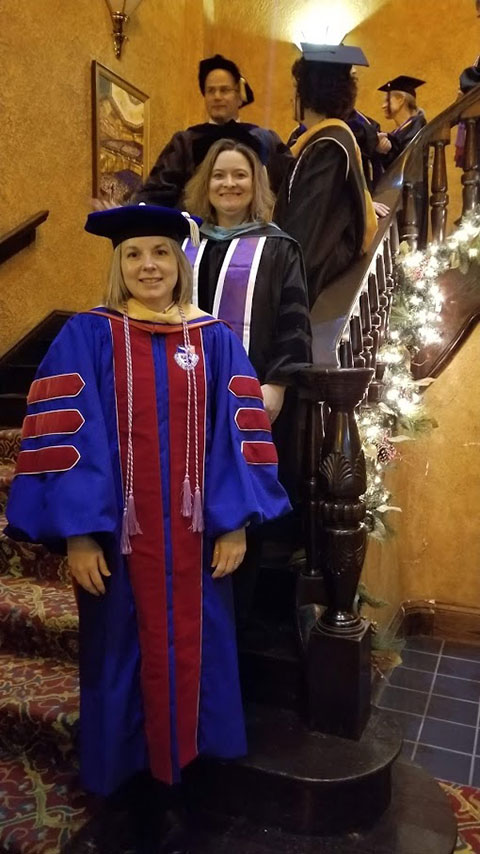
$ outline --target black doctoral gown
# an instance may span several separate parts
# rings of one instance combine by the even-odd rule
[[[327,284],[339,275],[361,254],[366,224],[365,195],[365,180],[357,156],[351,132],[340,121],[337,126],[330,125],[317,131],[307,141],[283,182],[279,192],[273,218],[276,223],[299,242],[303,252],[305,263],[310,307],[314,304],[319,294]]]
[[[193,174],[198,163],[194,157],[195,143],[206,136],[211,135],[218,138],[218,125],[211,123],[202,123],[176,133],[161,152],[144,185],[134,198],[134,202],[143,202],[169,207],[181,207],[182,198],[184,187]],[[287,147],[275,132],[249,123],[241,123],[244,129],[259,139],[268,154],[267,169],[271,186],[275,193],[278,189],[291,161],[292,157]]]
[[[354,109],[346,120],[346,124],[350,127],[360,148],[364,173],[367,184],[370,190],[376,184],[383,171],[376,148],[378,141],[377,134],[381,129],[379,124],[373,119]],[[299,125],[292,132],[287,142],[287,146],[291,148],[306,129],[304,125]]]
[[[279,475],[293,503],[299,500],[302,433],[299,417],[295,375],[299,369],[311,363],[311,332],[305,274],[301,250],[296,241],[273,225],[266,225],[247,232],[244,237],[267,237],[255,279],[251,311],[250,343],[247,351],[261,384],[270,383],[288,386],[281,413],[274,425],[273,435],[279,455]],[[217,240],[209,238],[195,273],[194,299],[203,310],[212,313],[221,270],[232,240]]]
[[[399,156],[416,135],[427,123],[423,111],[419,111],[410,119],[394,131],[387,135],[392,145],[391,151],[386,154],[380,156],[382,164],[385,169]]]
[[[300,367],[311,362],[311,336],[304,268],[300,247],[295,240],[274,226],[267,225],[247,232],[244,237],[267,237],[255,280],[252,303],[250,341],[248,354],[261,383],[271,383],[290,384],[291,378]],[[231,241],[210,239],[207,242],[198,270],[198,306],[212,314],[215,295],[222,266]]]

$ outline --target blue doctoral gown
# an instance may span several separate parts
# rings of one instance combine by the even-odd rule
[[[66,537],[92,534],[103,548],[112,576],[105,579],[107,593],[98,598],[79,588],[78,595],[80,623],[80,765],[84,788],[106,796],[137,771],[149,766],[155,777],[168,783],[179,779],[179,770],[199,754],[228,758],[247,752],[239,682],[230,578],[212,580],[211,558],[214,539],[226,532],[279,517],[291,508],[277,477],[276,455],[258,381],[239,340],[225,325],[208,316],[189,322],[190,345],[196,361],[197,417],[191,400],[191,415],[187,426],[188,385],[182,327],[129,320],[133,374],[133,481],[137,520],[142,532],[131,537],[131,555],[121,555],[121,534],[128,447],[127,376],[123,316],[107,309],[94,309],[68,321],[46,355],[30,391],[21,449],[7,511],[9,536],[45,544],[53,550],[64,551]],[[194,489],[196,469],[203,496],[205,533],[192,532],[191,521],[180,514],[180,495],[187,466]]]

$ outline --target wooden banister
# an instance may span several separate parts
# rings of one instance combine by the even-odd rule
[[[0,263],[2,263],[32,243],[35,239],[37,227],[47,219],[49,214],[49,210],[44,210],[38,212],[12,230],[0,237]]]

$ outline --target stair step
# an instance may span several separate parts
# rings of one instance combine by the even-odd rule
[[[302,707],[305,692],[304,681],[304,664],[299,654],[293,625],[289,623],[275,623],[257,620],[241,637],[239,643],[239,662],[243,697],[248,701],[275,706],[285,709],[298,709]]]
[[[65,557],[50,553],[43,545],[19,542],[12,540],[3,533],[7,523],[5,515],[0,514],[0,576],[10,576],[18,578],[24,576],[34,577],[41,580],[47,580],[67,582],[70,577]]]
[[[0,393],[9,393],[14,392],[27,394],[35,376],[38,364],[9,364],[2,367],[0,371]]]
[[[14,463],[9,462],[4,464],[0,462],[0,513],[4,513],[8,497],[9,489],[14,477],[15,467]]]
[[[0,851],[10,854],[58,854],[90,817],[97,807],[97,801],[80,789],[76,770],[69,759],[60,759],[52,765],[50,752],[37,743],[29,751],[16,757],[0,760],[0,785],[1,793],[0,816]]]
[[[2,652],[0,656],[0,757],[9,759],[35,747],[43,746],[52,764],[69,757],[73,762],[74,752],[73,745],[78,719],[79,692],[78,685],[78,668],[73,663],[38,657],[22,657]]]
[[[402,737],[400,726],[392,715],[381,710],[373,709],[367,726],[358,742],[309,730],[299,715],[291,711],[250,704],[247,708],[247,734],[249,749],[248,756],[233,762],[203,758],[185,770],[184,780],[200,809],[214,810],[227,815],[241,816],[263,825],[278,825],[290,833],[325,834],[356,831],[372,825],[389,805],[391,792],[391,767],[401,749]]]
[[[78,615],[72,586],[59,581],[46,581],[35,578],[23,577],[0,576],[0,651],[5,652],[13,652],[23,656],[38,656],[74,662],[78,660]]]
[[[0,429],[0,464],[6,465],[15,463],[17,457],[20,449],[21,433],[20,429],[14,429]]]
[[[6,393],[0,395],[0,425],[4,428],[20,427],[25,416],[27,404],[26,399],[26,394]]]

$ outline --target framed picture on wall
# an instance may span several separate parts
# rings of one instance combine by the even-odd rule
[[[93,197],[117,204],[125,204],[147,176],[149,171],[149,97],[97,61],[92,61],[93,137]]]

